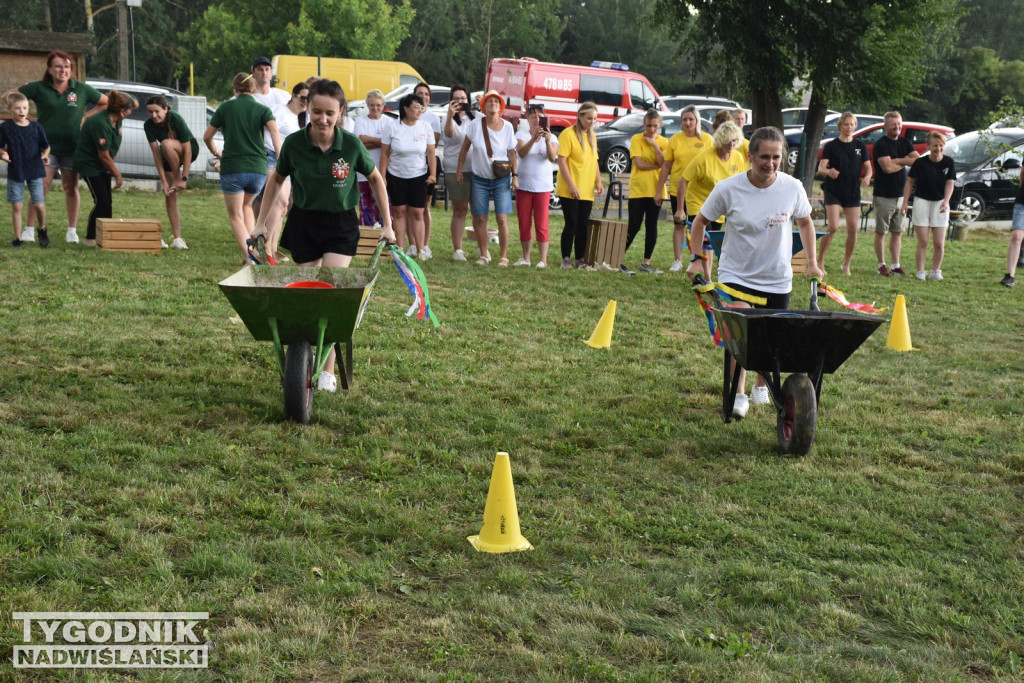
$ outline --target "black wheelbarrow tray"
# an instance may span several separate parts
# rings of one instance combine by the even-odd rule
[[[730,422],[738,386],[740,368],[759,373],[764,378],[777,411],[777,431],[779,447],[785,454],[802,455],[809,451],[814,441],[823,374],[835,372],[886,319],[878,316],[846,312],[822,312],[817,308],[817,281],[813,281],[810,310],[782,310],[726,307],[716,300],[712,310],[725,347],[722,415],[725,422]],[[781,373],[793,373],[782,383]],[[733,357],[736,361],[735,371],[730,368]]]
[[[259,265],[247,266],[219,283],[219,287],[255,339],[274,343],[284,391],[284,412],[287,417],[301,423],[307,423],[311,416],[314,389],[333,345],[336,350],[336,361],[340,366],[339,376],[343,389],[350,389],[353,378],[353,334],[360,322],[378,276],[377,261],[384,245],[382,240],[366,268],[291,267]]]

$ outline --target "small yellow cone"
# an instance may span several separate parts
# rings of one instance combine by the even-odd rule
[[[908,318],[904,295],[897,295],[895,302],[886,344],[887,348],[899,351],[913,351]]]
[[[485,508],[483,525],[479,535],[467,537],[468,541],[479,551],[494,553],[505,553],[533,549],[532,545],[521,533],[508,452],[499,452],[496,456]]]
[[[617,305],[615,300],[610,300],[590,339],[584,342],[593,348],[610,348],[616,310]]]

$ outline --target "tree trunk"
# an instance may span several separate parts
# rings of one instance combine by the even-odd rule
[[[818,161],[818,150],[822,138],[825,116],[827,112],[827,107],[817,88],[813,86],[805,122],[803,138],[804,146],[800,160],[803,176],[803,182],[806,192],[810,195]]]
[[[765,126],[773,126],[782,130],[781,102],[776,87],[754,87],[753,94],[752,125],[754,129]]]

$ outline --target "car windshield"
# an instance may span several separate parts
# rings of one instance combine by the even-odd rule
[[[631,114],[620,117],[606,124],[605,128],[625,132],[630,132],[634,133],[643,127],[643,122],[644,114]]]
[[[952,157],[958,170],[974,167],[1000,154],[1016,144],[1020,144],[1020,135],[1019,131],[1013,133],[1005,132],[1001,129],[991,129],[979,132],[972,132],[951,139],[945,144],[944,154]]]

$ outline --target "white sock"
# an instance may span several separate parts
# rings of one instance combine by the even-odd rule
[[[883,262],[879,262],[879,263],[878,267],[880,268],[885,267],[886,264]],[[895,265],[894,266],[895,268]]]
[[[895,269],[900,267],[900,265],[897,261],[892,264],[892,268]]]

